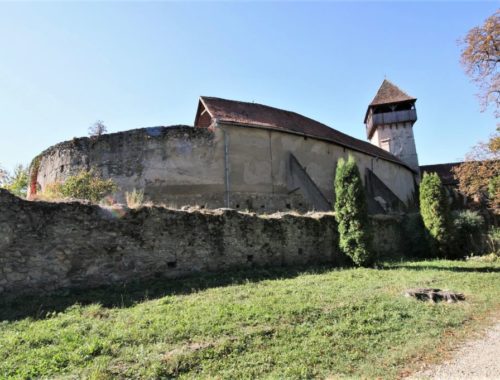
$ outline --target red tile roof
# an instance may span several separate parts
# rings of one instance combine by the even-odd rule
[[[369,143],[352,137],[314,120],[293,112],[279,109],[260,104],[229,100],[218,98],[201,96],[195,123],[195,126],[199,126],[198,121],[201,113],[205,108],[214,121],[215,118],[219,123],[234,124],[244,126],[278,130],[316,138],[332,142],[342,146],[393,162],[404,166],[411,170],[411,168],[396,157],[388,152]]]
[[[387,79],[384,80],[378,91],[376,95],[370,104],[370,106],[395,103],[406,101],[416,100],[416,98],[410,96],[403,91]]]

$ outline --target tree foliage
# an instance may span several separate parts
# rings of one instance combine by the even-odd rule
[[[9,179],[9,175],[6,169],[4,169],[1,165],[0,167],[0,186],[1,186],[5,185],[8,181]]]
[[[497,66],[500,61],[500,9],[493,14],[493,15],[486,19],[483,25],[472,28],[461,42],[463,46],[461,57],[461,62],[464,67],[466,72],[479,87],[480,91],[479,96],[483,111],[490,105],[493,105],[497,118],[500,114],[500,74]]]
[[[448,252],[449,246],[452,235],[451,218],[446,193],[439,177],[436,173],[424,173],[419,189],[420,197],[420,210],[431,248],[435,253],[445,257]]]
[[[462,41],[463,47],[461,60],[466,72],[480,88],[479,96],[483,112],[490,105],[494,106],[495,117],[500,117],[500,74],[498,70],[498,65],[500,61],[500,9],[486,19],[483,25],[471,29]],[[467,156],[464,163],[453,169],[455,178],[459,181],[459,190],[482,206],[488,206],[497,214],[500,210],[500,135],[497,127],[497,133],[491,137],[487,143],[478,143]]]
[[[91,201],[92,202],[98,202],[108,195],[116,191],[118,186],[110,179],[103,179],[92,170],[82,170],[76,175],[68,177],[64,183],[56,183],[48,185],[46,191],[50,198],[72,198]]]
[[[88,132],[89,132],[89,136],[93,137],[97,137],[107,132],[107,128],[104,124],[102,120],[97,120],[95,123],[90,126]]]
[[[12,176],[6,175],[5,179],[1,187],[6,189],[17,196],[25,198],[27,195],[28,183],[29,181],[28,168],[20,164],[16,166],[16,167]]]
[[[454,176],[459,182],[459,191],[476,201],[479,204],[489,207],[496,213],[500,212],[500,133],[496,132],[487,143],[478,143],[467,156],[465,162],[453,169]]]
[[[335,216],[338,224],[339,234],[339,245],[342,251],[347,255],[358,265],[368,265],[372,259],[372,253],[370,249],[370,229],[365,194],[359,171],[354,159],[351,155],[346,162],[342,157],[338,162],[335,179]]]

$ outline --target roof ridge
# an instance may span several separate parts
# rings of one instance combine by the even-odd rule
[[[260,103],[237,100],[228,99],[224,98],[208,96],[200,96],[200,98],[207,99],[221,100],[233,103],[238,103],[248,105],[254,105],[267,108],[267,109],[276,110],[283,112],[285,112],[296,115],[301,117],[306,118],[314,122],[322,124],[327,127],[333,129],[333,128],[325,124],[294,111],[289,110],[275,107]]]
[[[286,110],[262,104],[227,99],[216,97],[200,96],[200,101],[214,113],[214,117],[224,122],[263,128],[270,128],[287,132],[311,137],[332,142],[341,146],[394,162],[412,170],[409,166],[392,154],[368,142],[349,135],[318,121],[293,111]],[[252,108],[240,109],[231,106],[234,105]],[[290,119],[283,117],[285,115],[290,116]],[[283,115],[280,120],[280,113]]]

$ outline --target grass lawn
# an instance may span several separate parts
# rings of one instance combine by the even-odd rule
[[[259,269],[178,280],[159,280],[128,287],[105,289],[41,298],[27,298],[0,305],[0,350],[0,378],[84,378],[99,379],[132,378],[255,378],[368,377],[397,378],[414,360],[439,351],[449,342],[477,326],[481,318],[500,309],[500,263],[448,261],[390,263],[382,269],[341,269],[321,268],[309,269],[285,268],[274,270]],[[455,304],[430,304],[406,298],[401,293],[409,287],[434,287],[464,292],[467,301]]]

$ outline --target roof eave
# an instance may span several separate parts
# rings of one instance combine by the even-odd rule
[[[402,100],[394,101],[390,101],[374,103],[375,102],[370,103],[369,107],[376,106],[386,105],[390,105],[407,102],[416,102],[417,98],[410,97],[410,98]]]
[[[209,115],[213,118],[213,114],[210,111],[205,102],[203,98],[205,97],[201,96],[200,96],[197,110],[194,123],[194,126],[196,126],[200,116],[201,116],[200,107],[203,106],[203,107]]]

